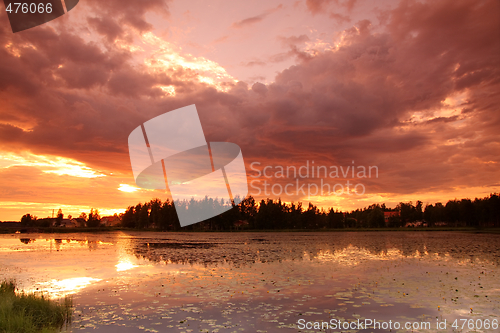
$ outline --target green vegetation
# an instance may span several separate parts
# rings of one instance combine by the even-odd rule
[[[59,331],[66,324],[71,323],[72,313],[72,302],[71,298],[65,298],[61,303],[48,299],[42,295],[28,294],[23,292],[19,293],[14,292],[16,288],[14,281],[5,281],[0,284],[0,333],[29,333],[34,332],[51,333]]]

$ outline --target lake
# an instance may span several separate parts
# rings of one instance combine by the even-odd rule
[[[500,309],[500,235],[453,232],[364,232],[296,233],[195,233],[112,232],[104,233],[26,234],[0,235],[0,279],[15,278],[20,289],[40,292],[55,298],[72,295],[76,307],[70,331],[79,332],[336,332],[443,332],[458,331],[497,332]],[[369,329],[368,324],[379,325]]]

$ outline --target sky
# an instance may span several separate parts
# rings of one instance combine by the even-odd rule
[[[381,202],[392,208],[401,201],[443,202],[457,198],[473,198],[500,192],[500,2],[493,0],[384,1],[352,0],[245,1],[83,0],[72,11],[46,24],[13,34],[2,4],[0,16],[0,220],[19,220],[26,212],[44,218],[61,208],[66,215],[98,208],[103,216],[123,212],[128,206],[158,198],[171,198],[165,191],[141,189],[134,182],[128,148],[128,134],[150,118],[195,103],[207,142],[232,142],[240,146],[248,175],[249,193],[258,199],[267,197],[350,210]],[[281,177],[279,167],[324,166],[329,170],[355,168],[356,174],[333,176]],[[342,192],[315,193],[314,186],[344,184],[361,185]],[[359,169],[377,167],[371,177],[357,177]],[[279,190],[296,183],[313,191]],[[264,180],[273,186],[264,191]]]

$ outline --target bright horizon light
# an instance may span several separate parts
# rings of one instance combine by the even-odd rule
[[[37,167],[44,173],[55,174],[60,176],[65,175],[82,178],[91,178],[104,177],[107,176],[94,170],[83,163],[73,159],[59,156],[42,155],[38,155],[30,153],[14,154],[15,153],[0,154],[0,168],[9,168],[18,166],[27,167]]]
[[[120,187],[117,189],[121,191],[130,193],[139,190],[139,188],[126,184],[120,184]]]

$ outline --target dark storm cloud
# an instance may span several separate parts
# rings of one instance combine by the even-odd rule
[[[314,159],[319,164],[349,164],[354,159],[358,165],[377,165],[386,179],[373,185],[374,189],[384,192],[412,193],[437,187],[472,186],[491,183],[497,178],[500,159],[499,69],[500,39],[498,35],[498,1],[444,1],[423,3],[404,1],[387,16],[385,32],[374,32],[369,21],[361,21],[345,32],[345,39],[336,51],[317,52],[312,56],[294,45],[307,40],[301,36],[286,40],[294,47],[282,56],[297,58],[297,64],[279,73],[272,84],[227,83],[231,90],[223,92],[194,80],[194,73],[181,69],[159,74],[132,63],[131,53],[109,43],[125,35],[122,29],[148,30],[152,27],[145,20],[145,12],[160,8],[167,13],[168,7],[161,1],[145,1],[143,7],[132,6],[128,1],[92,2],[93,10],[87,21],[109,42],[104,48],[66,31],[43,27],[12,36],[5,18],[0,19],[0,43],[11,46],[0,48],[0,98],[5,101],[0,111],[0,144],[3,150],[17,151],[27,149],[37,153],[72,157],[91,165],[114,168],[126,172],[130,170],[127,143],[128,134],[142,122],[164,112],[195,103],[208,141],[233,141],[241,146],[247,163],[298,164]],[[456,107],[459,114],[430,116],[442,107],[444,99],[455,94],[465,94],[466,101]],[[173,85],[176,89],[176,97],[163,97],[158,85]],[[307,1],[311,11],[323,8],[325,1]],[[428,117],[419,123],[411,116],[417,111]],[[113,12],[117,13],[109,20],[104,16]]]
[[[86,19],[91,27],[92,26],[98,33],[107,37],[108,42],[113,42],[117,38],[123,36],[124,32],[123,28],[115,21],[109,17],[102,17],[98,18],[94,17],[90,17]]]
[[[499,83],[498,56],[500,52],[500,37],[493,32],[498,30],[495,14],[499,11],[497,2],[446,1],[425,3],[404,2],[391,13],[387,31],[383,33],[372,33],[370,21],[360,21],[347,34],[345,44],[336,52],[323,52],[281,72],[271,85],[254,84],[235,106],[218,105],[238,117],[240,130],[236,135],[231,131],[219,131],[217,136],[226,135],[227,140],[240,143],[248,158],[272,164],[288,159],[300,163],[312,157],[328,162],[355,160],[359,163],[379,165],[390,182],[378,186],[379,190],[405,193],[462,186],[480,186],[488,182],[488,177],[498,178],[500,117],[497,111]],[[406,120],[417,110],[429,115],[435,110],[442,109],[445,98],[465,92],[468,100],[465,105],[456,105],[457,110],[466,107],[468,111],[461,116],[435,117],[421,123]]]

